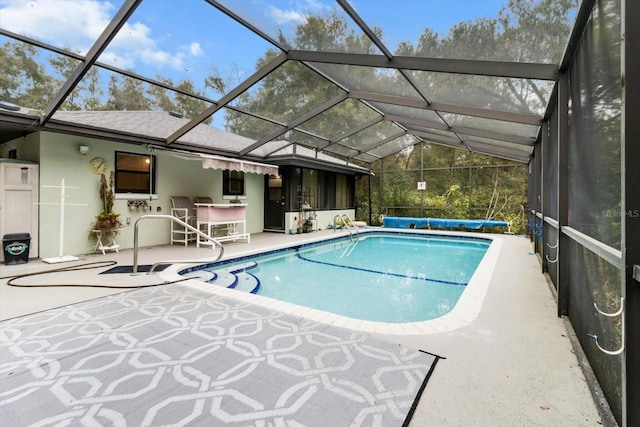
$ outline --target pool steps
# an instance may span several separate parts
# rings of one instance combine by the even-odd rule
[[[205,270],[199,270],[187,273],[185,276],[196,278],[215,285],[256,294],[260,288],[260,282],[255,276],[245,271],[256,267],[257,263],[253,261],[218,269],[213,272]]]

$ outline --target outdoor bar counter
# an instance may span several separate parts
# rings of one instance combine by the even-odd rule
[[[247,204],[238,204],[234,203],[222,204],[195,203],[197,210],[197,226],[198,230],[205,232],[207,235],[219,242],[226,241],[235,241],[239,239],[243,239],[250,243],[250,235],[247,231],[246,224],[246,208]],[[213,243],[198,236],[197,241],[197,248],[201,245],[213,245]]]

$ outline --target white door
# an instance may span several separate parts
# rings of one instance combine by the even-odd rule
[[[29,233],[31,238],[29,258],[38,257],[38,190],[39,170],[37,164],[33,164],[10,162],[2,162],[0,172],[0,238],[6,234],[21,233]]]

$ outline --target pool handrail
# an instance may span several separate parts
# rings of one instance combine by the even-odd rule
[[[134,237],[133,260],[133,265],[132,274],[137,274],[138,262],[138,228],[140,221],[148,219],[169,219],[194,232],[198,235],[212,242],[212,247],[217,245],[220,249],[220,252],[214,260],[166,260],[157,262],[152,265],[148,273],[152,274],[157,266],[164,263],[184,263],[188,264],[192,263],[211,262],[215,262],[221,259],[224,254],[224,248],[221,243],[214,238],[172,215],[155,215],[144,215],[137,219],[134,224]]]
[[[346,226],[347,224],[347,228],[349,228],[349,224],[351,224],[351,226],[355,232],[355,233],[359,241],[359,232],[358,228],[348,214],[344,214],[342,217],[343,223],[344,221],[344,217],[346,217],[348,221],[347,220]]]
[[[355,231],[356,235],[359,240],[359,232],[358,227],[354,225],[353,221],[348,214],[342,214],[344,215],[336,214],[334,217],[334,224],[336,224],[336,219],[340,219],[339,220],[338,222],[342,222],[342,223],[350,235],[350,239],[354,238],[353,237],[353,234],[349,225],[350,223],[351,225]],[[345,216],[349,222],[345,221]]]

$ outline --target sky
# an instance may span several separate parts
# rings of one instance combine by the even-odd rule
[[[159,75],[170,77],[175,82],[187,78],[197,83],[213,72],[225,78],[242,81],[255,71],[255,62],[271,45],[201,0],[144,0],[99,59],[103,62],[153,78]],[[0,28],[27,35],[58,47],[67,47],[85,54],[121,5],[123,0],[0,0]],[[350,0],[350,4],[370,26],[382,27],[384,34],[383,40],[392,52],[400,41],[409,40],[415,44],[424,27],[429,26],[444,35],[454,23],[472,20],[479,16],[494,17],[507,0]],[[251,22],[271,36],[275,36],[277,27],[286,32],[294,28],[309,11],[326,11],[339,6],[331,0],[221,0],[222,4],[236,12],[241,12]],[[7,39],[0,36],[0,42],[4,43]]]

